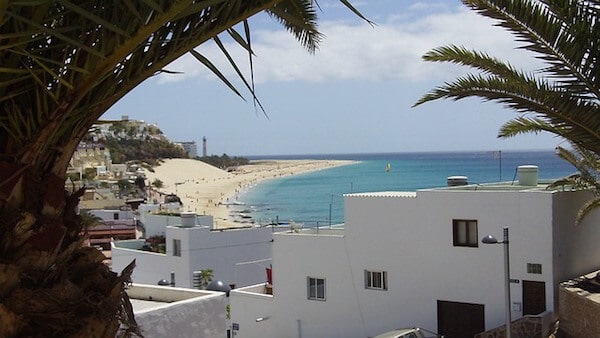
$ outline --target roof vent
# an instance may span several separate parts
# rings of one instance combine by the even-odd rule
[[[193,212],[183,212],[180,214],[181,222],[181,227],[192,227],[196,226],[196,214]]]
[[[232,288],[228,285],[227,285],[221,281],[217,280],[214,280],[210,282],[206,288],[206,290],[212,291],[216,291],[225,292],[227,297],[229,297],[229,293],[231,289]]]
[[[463,186],[468,184],[468,177],[466,176],[450,176],[448,177],[447,178],[447,186],[451,187],[454,186]]]
[[[519,185],[524,186],[537,186],[538,182],[538,166],[534,165],[522,165],[517,167],[518,179]]]

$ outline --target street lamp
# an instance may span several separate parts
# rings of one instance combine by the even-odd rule
[[[498,241],[494,236],[490,235],[485,236],[482,240],[482,244],[504,244],[504,261],[505,283],[505,305],[506,327],[506,337],[511,338],[511,313],[510,282],[509,252],[509,229],[506,225],[503,229],[503,241]]]

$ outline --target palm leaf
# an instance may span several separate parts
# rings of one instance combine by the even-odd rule
[[[594,5],[589,5],[577,0],[569,0],[563,1],[565,7],[570,7],[574,9],[561,14],[571,14],[567,17],[563,16],[557,11],[558,7],[546,5],[554,2],[532,1],[497,0],[462,0],[465,4],[480,14],[496,20],[498,26],[505,28],[512,33],[516,35],[518,40],[524,43],[523,48],[536,53],[537,57],[547,62],[549,67],[544,69],[563,81],[564,85],[578,91],[584,88],[589,89],[583,94],[592,94],[596,99],[600,98],[600,93],[597,89],[599,83],[590,81],[590,77],[584,72],[586,57],[590,51],[596,52],[592,42],[597,42],[600,37],[597,33],[583,40],[578,41],[577,38],[582,38],[581,29],[590,27],[589,31],[593,31],[597,20],[593,20],[594,12],[590,14],[589,10],[594,9]],[[581,46],[589,46],[592,48],[581,48]]]
[[[476,97],[501,104],[517,113],[517,117],[505,123],[499,131],[499,137],[510,137],[526,133],[548,132],[570,141],[573,151],[558,147],[559,156],[573,165],[579,172],[557,181],[551,187],[570,186],[577,189],[591,189],[597,197],[600,193],[600,53],[597,46],[600,45],[599,1],[557,0],[463,0],[463,3],[478,13],[494,20],[497,25],[514,34],[523,49],[533,52],[534,56],[545,63],[545,67],[529,74],[516,69],[507,62],[490,56],[486,53],[451,45],[434,49],[423,56],[426,61],[452,63],[472,68],[479,73],[465,75],[435,88],[421,97],[414,106],[438,99],[452,99],[457,100],[469,97]],[[596,201],[592,201],[582,209],[577,222],[593,208],[599,205]]]
[[[600,198],[595,198],[585,203],[578,211],[575,221],[576,225],[580,225],[585,217],[592,211],[600,207]]]
[[[303,0],[299,1],[291,0],[284,0],[266,11],[280,23],[300,41],[304,47],[312,53],[317,49],[322,36],[316,29],[316,20],[317,16],[312,4],[312,0]]]
[[[190,50],[190,53],[200,62],[207,68],[210,70],[222,81],[238,96],[243,99],[243,96],[227,78],[227,77],[223,75],[219,69],[209,60],[206,57],[194,50]]]
[[[239,77],[243,82],[248,90],[252,94],[254,103],[258,105],[262,111],[265,116],[267,116],[266,112],[263,107],[255,93],[253,78],[252,75],[252,84],[249,84],[245,77],[242,73],[237,65],[221,41],[218,37],[214,37],[215,42],[227,59]],[[252,69],[251,72],[252,74]]]

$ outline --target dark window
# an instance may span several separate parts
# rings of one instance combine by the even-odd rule
[[[113,219],[116,220],[120,219],[119,218],[119,213],[114,213],[113,215]]]
[[[478,241],[477,220],[453,220],[453,242],[454,246],[474,247],[478,247]]]
[[[173,256],[181,256],[181,240],[175,239],[173,239]]]
[[[542,274],[542,264],[527,263],[527,273],[534,274]]]
[[[322,301],[326,300],[325,291],[325,279],[321,278],[307,277],[307,295],[308,299],[315,300],[322,300]]]
[[[371,271],[365,270],[365,288],[370,289],[387,290],[387,271]]]

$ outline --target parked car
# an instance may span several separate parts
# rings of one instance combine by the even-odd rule
[[[403,329],[399,329],[380,334],[372,338],[425,338],[425,337],[422,331],[418,328],[405,328]]]

